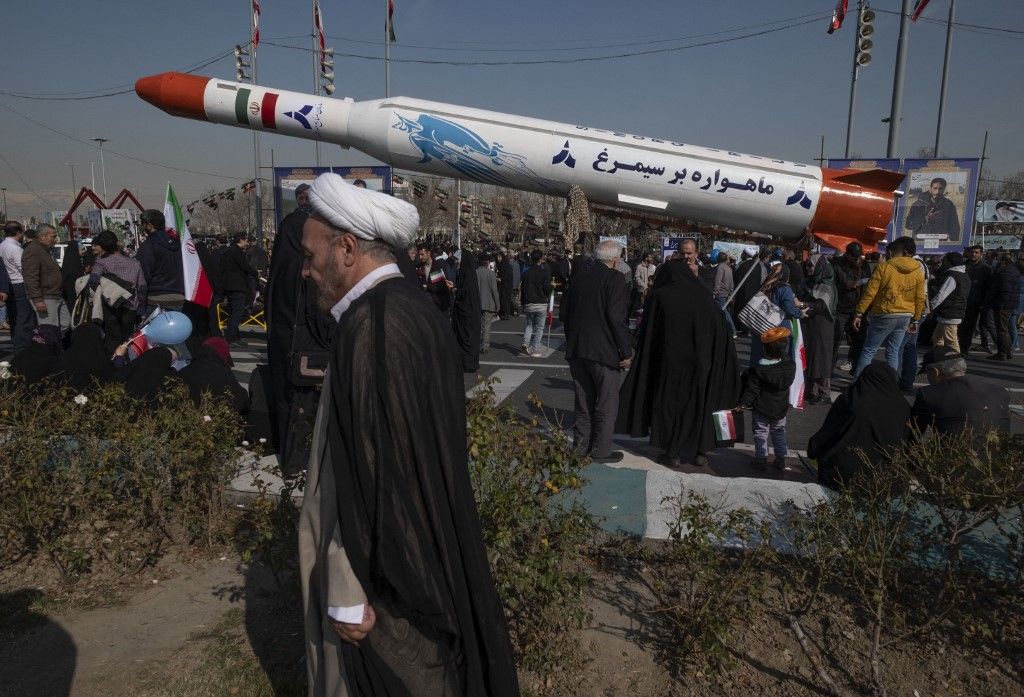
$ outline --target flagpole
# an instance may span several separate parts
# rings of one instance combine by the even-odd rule
[[[896,157],[899,147],[898,142],[902,116],[902,103],[903,87],[905,79],[907,56],[907,49],[909,41],[909,29],[912,6],[912,0],[903,0],[895,66],[886,158]]]
[[[859,32],[854,30],[854,48],[852,64],[852,72],[849,101],[848,116],[844,157],[848,159],[850,156],[850,148],[852,137],[856,90],[856,85],[858,77],[859,66],[857,60],[861,38]],[[863,0],[859,0],[858,5],[858,18],[863,13],[864,7]],[[860,21],[858,20],[858,30],[860,27]]]
[[[948,16],[944,59],[940,92],[935,142],[933,157],[938,158],[941,138],[945,101],[946,101],[947,80],[949,63],[951,54],[951,45],[955,7],[955,0],[950,0],[949,14]]]
[[[257,243],[262,245],[263,241],[261,182],[260,178],[259,131],[254,129],[253,138],[255,189],[255,218]],[[251,82],[254,87],[257,83],[257,51],[258,41],[251,41],[255,38],[256,26],[256,15],[250,2],[250,33],[252,50],[251,54],[252,60]]]
[[[390,97],[390,45],[391,23],[390,0],[384,0],[386,18],[385,33],[385,66],[386,90],[385,94],[386,98]]]
[[[314,94],[320,95],[318,55],[319,51],[316,21],[316,0],[312,0],[313,30],[311,34],[314,84]],[[321,164],[320,147],[319,140],[314,140],[315,152],[315,164],[318,168]]]

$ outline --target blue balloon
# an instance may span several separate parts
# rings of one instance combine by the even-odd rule
[[[169,311],[157,315],[142,331],[151,343],[163,345],[174,345],[183,343],[192,333],[192,324],[188,317],[181,312]]]

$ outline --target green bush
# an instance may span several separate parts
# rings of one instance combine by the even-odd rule
[[[222,490],[233,472],[241,430],[237,415],[222,401],[212,399],[196,407],[182,385],[167,390],[151,408],[127,396],[119,385],[99,386],[82,395],[65,388],[27,389],[15,378],[0,384],[0,563],[9,564],[42,556],[51,560],[66,581],[88,576],[118,578],[138,571],[160,559],[168,542],[209,547],[227,539]]]
[[[592,518],[572,492],[581,488],[583,459],[573,453],[566,434],[536,420],[523,420],[512,407],[497,407],[488,382],[467,403],[470,471],[493,576],[503,605],[525,688],[544,694],[571,694],[589,655],[581,643],[581,633],[592,617],[586,600],[590,576],[586,555],[597,531]]]

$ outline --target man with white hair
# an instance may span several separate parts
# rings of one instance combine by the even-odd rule
[[[417,233],[418,217],[415,207],[389,195],[353,186],[334,173],[317,177],[310,188],[311,215],[303,227],[304,276],[317,283],[320,307],[337,321],[314,431],[299,531],[310,695],[518,695],[517,680],[503,613],[490,573],[468,473],[464,392],[460,354],[445,316],[433,310],[429,299],[401,275],[394,250],[404,250]]]
[[[612,438],[618,407],[621,370],[629,369],[632,356],[632,343],[628,328],[629,293],[623,274],[615,269],[623,247],[615,240],[605,240],[598,245],[594,255],[597,261],[576,275],[563,297],[560,309],[560,318],[565,327],[566,353],[575,390],[575,410],[574,443],[578,452],[590,455],[594,462],[613,463],[623,460],[623,452],[612,450]]]

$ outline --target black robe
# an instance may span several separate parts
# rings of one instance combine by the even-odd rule
[[[884,450],[905,440],[910,436],[909,421],[912,409],[898,386],[896,375],[885,363],[875,363],[867,366],[860,376],[831,407],[822,426],[809,440],[807,452],[809,457],[817,461],[819,483],[835,488],[848,484],[865,466],[863,459],[854,449],[861,448],[871,464],[878,464],[884,460]]]
[[[32,340],[29,346],[15,354],[11,360],[11,368],[13,373],[22,377],[26,385],[34,385],[49,376],[59,357],[62,350],[61,335],[59,328],[54,325],[39,325],[33,332]]]
[[[741,391],[735,347],[722,314],[714,302],[711,293],[682,260],[668,261],[660,268],[646,304],[633,364],[621,389],[616,431],[636,437],[650,436],[650,445],[662,448],[670,456],[689,462],[717,446],[711,412],[736,407]]]
[[[166,380],[172,376],[171,365],[173,361],[173,356],[171,350],[163,346],[158,346],[148,350],[116,372],[115,379],[124,384],[125,392],[130,396],[150,404],[156,403]]]
[[[417,649],[442,653],[441,662],[462,654],[453,693],[469,695],[518,695],[517,678],[502,609],[490,572],[468,472],[464,386],[459,351],[444,317],[433,310],[430,299],[401,277],[382,281],[355,301],[341,319],[332,352],[327,427],[330,461],[335,476],[340,534],[353,571],[377,615],[377,626],[358,647],[344,646],[345,667],[351,695],[434,694],[433,688],[418,684]]]
[[[456,274],[456,284],[452,316],[452,324],[456,340],[461,350],[463,371],[467,373],[474,373],[479,367],[479,359],[481,343],[481,306],[476,271],[477,264],[475,256],[470,252],[464,250],[459,268]]]
[[[84,390],[95,382],[106,382],[113,378],[114,372],[110,354],[105,346],[101,328],[92,321],[75,328],[71,334],[69,347],[58,358],[53,368],[52,375],[59,384],[65,384],[77,390]]]
[[[278,454],[282,472],[292,474],[306,467],[319,394],[318,388],[297,386],[290,380],[292,352],[306,353],[325,352],[329,349],[334,321],[329,315],[320,311],[317,304],[318,292],[312,281],[301,276],[304,255],[301,248],[302,228],[309,214],[297,209],[284,218],[274,242],[266,294],[267,348],[270,380],[264,384],[271,421],[272,441]]]
[[[61,267],[62,289],[63,297],[69,309],[73,309],[77,295],[75,288],[75,281],[84,274],[84,270],[78,240],[68,240]]]
[[[499,298],[499,319],[506,319],[511,316],[512,312],[513,275],[512,262],[507,256],[497,263],[497,274]]]
[[[244,414],[248,409],[250,399],[248,393],[237,380],[229,367],[213,349],[207,346],[201,346],[192,353],[192,361],[175,374],[187,387],[191,397],[197,405],[201,402],[203,393],[208,392],[214,396],[226,399],[239,414]]]

